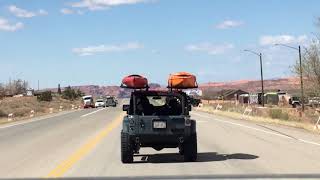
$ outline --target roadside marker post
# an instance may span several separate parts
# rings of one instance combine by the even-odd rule
[[[319,126],[320,119],[320,115],[314,127],[314,130],[320,129],[320,124]]]
[[[9,122],[13,120],[14,120],[14,115],[15,114],[12,113],[8,114],[8,120]]]
[[[222,105],[218,104],[215,109],[215,111],[220,110],[222,109]]]
[[[71,104],[71,109],[74,110],[75,109],[75,105]]]
[[[36,111],[32,110],[30,112],[30,118],[35,116],[35,112]]]
[[[59,109],[59,111],[62,111],[63,110],[63,106],[60,106]]]
[[[49,112],[50,114],[53,113],[53,108],[49,108]]]
[[[248,106],[249,107],[246,107],[242,115],[241,119],[245,118],[244,117],[244,116],[248,116],[251,115],[252,111],[252,108]]]

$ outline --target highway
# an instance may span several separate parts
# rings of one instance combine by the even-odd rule
[[[141,149],[139,155],[135,156],[135,164],[122,164],[120,160],[120,139],[121,119],[124,114],[120,106],[113,108],[79,110],[61,114],[35,121],[27,121],[21,124],[0,126],[0,178],[47,177],[121,177],[121,179],[125,177],[173,177],[177,178],[188,177],[255,177],[272,176],[277,177],[303,175],[307,177],[319,177],[320,167],[320,136],[309,133],[299,129],[238,120],[234,120],[197,111],[192,112],[192,118],[197,120],[198,142],[198,161],[185,163],[182,156],[177,154],[178,149],[167,149],[160,151],[156,151],[150,148]]]

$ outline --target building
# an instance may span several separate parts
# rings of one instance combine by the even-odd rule
[[[34,96],[34,89],[27,89],[25,95],[28,96]]]
[[[227,90],[223,90],[219,92],[220,96],[221,99],[224,100],[239,100],[239,96],[244,94],[248,94],[249,93],[242,90],[238,89],[237,90],[231,89]]]

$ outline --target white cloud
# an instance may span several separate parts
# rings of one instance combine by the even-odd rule
[[[126,51],[139,49],[143,48],[143,45],[139,43],[135,42],[130,42],[125,44],[111,45],[106,45],[90,46],[82,48],[74,48],[73,47],[72,52],[78,55],[83,56],[93,55],[99,53],[103,53],[118,52],[122,52]]]
[[[38,12],[39,15],[48,15],[48,12],[42,9],[41,8]]]
[[[266,35],[259,38],[261,39],[259,41],[260,45],[273,45],[278,43],[279,44],[305,44],[308,39],[309,38],[305,35],[298,36],[284,35],[277,35],[273,36],[271,35]]]
[[[227,21],[223,21],[222,23],[216,25],[215,27],[218,29],[226,29],[238,27],[244,25],[244,22],[240,21],[230,20],[225,20]]]
[[[18,7],[14,5],[10,5],[8,8],[9,11],[17,17],[24,18],[30,18],[41,15],[47,15],[48,13],[48,12],[42,9],[41,9],[36,12],[29,11],[21,8],[18,8]]]
[[[71,9],[65,8],[63,8],[59,11],[63,14],[74,14],[74,11]]]
[[[64,8],[60,9],[60,11],[61,13],[66,15],[71,14],[77,14],[81,15],[85,12],[79,10],[75,10],[67,8]]]
[[[191,44],[185,47],[187,48],[184,48],[188,51],[195,52],[205,52],[211,55],[213,55],[222,54],[231,49],[234,48],[234,45],[230,43],[220,44],[214,45],[216,44],[206,43],[201,43],[199,44]]]
[[[151,0],[82,0],[77,2],[71,3],[72,8],[73,7],[82,8],[86,8],[90,10],[101,10],[116,6],[124,5],[128,5],[140,3],[147,2]]]
[[[11,23],[6,19],[0,17],[0,30],[5,31],[10,31],[12,32],[20,29],[23,28],[24,25],[22,24],[24,23],[18,22],[14,24]]]

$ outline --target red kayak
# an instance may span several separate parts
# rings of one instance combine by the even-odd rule
[[[148,80],[144,77],[140,75],[130,75],[125,77],[124,77],[122,81],[121,87],[128,88],[136,89],[147,88],[148,86]]]

